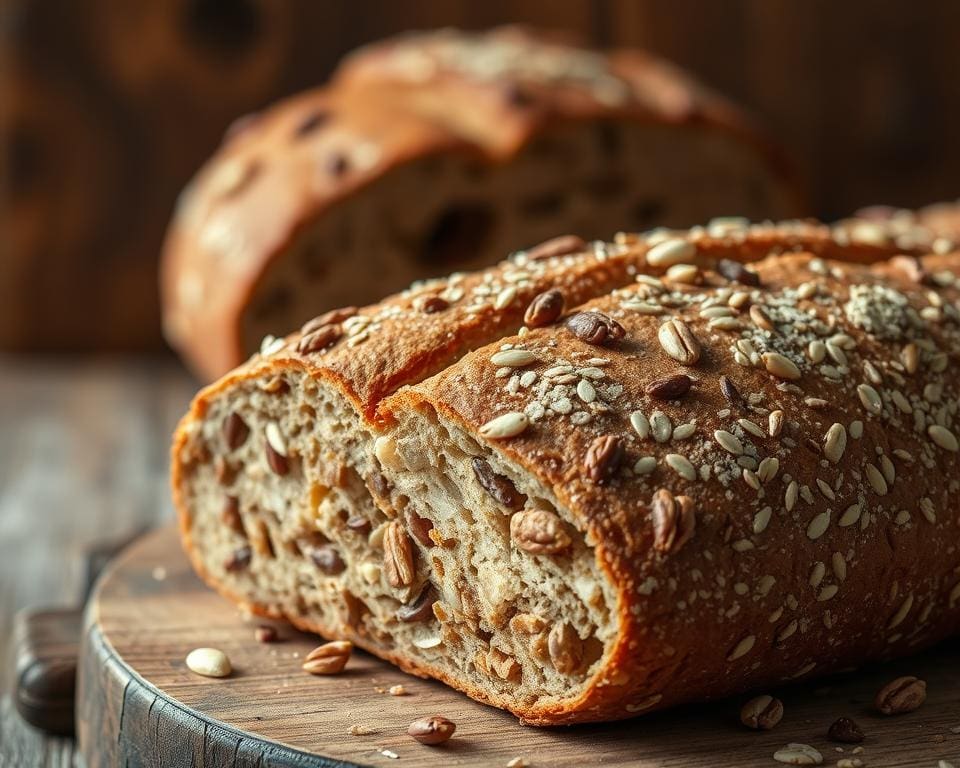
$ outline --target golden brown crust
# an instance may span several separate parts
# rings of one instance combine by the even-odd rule
[[[577,49],[552,46],[514,28],[473,36],[450,32],[400,38],[370,47],[348,59],[329,86],[292,98],[241,125],[183,194],[164,249],[162,276],[166,336],[197,372],[212,379],[241,362],[241,318],[268,266],[290,247],[295,237],[321,214],[410,160],[446,153],[464,153],[491,164],[506,162],[538,135],[561,124],[603,118],[684,125],[727,134],[752,146],[787,190],[796,188],[775,152],[761,142],[734,108],[658,60],[634,51],[605,56]]]
[[[184,488],[193,458],[184,455],[189,436],[212,403],[246,379],[269,377],[286,369],[303,370],[339,390],[371,431],[387,429],[396,409],[433,407],[472,433],[503,409],[509,378],[497,378],[489,355],[503,343],[555,344],[548,353],[557,358],[609,357],[609,364],[593,363],[607,378],[590,386],[612,405],[581,424],[547,416],[527,434],[496,446],[557,492],[597,548],[599,564],[619,591],[619,638],[580,701],[516,712],[533,723],[551,723],[618,718],[696,697],[716,695],[799,672],[812,658],[818,672],[927,642],[955,627],[957,617],[942,604],[953,586],[945,581],[958,521],[947,513],[956,496],[939,478],[957,475],[956,457],[933,454],[937,473],[918,473],[892,451],[904,445],[917,462],[924,446],[899,424],[864,415],[860,396],[847,391],[868,357],[901,397],[929,396],[924,383],[943,387],[942,402],[957,405],[955,384],[933,380],[941,361],[931,349],[920,350],[921,377],[897,371],[906,341],[877,340],[850,322],[874,323],[870,311],[842,308],[852,285],[878,284],[900,292],[920,309],[932,343],[946,349],[951,367],[957,355],[957,288],[944,277],[955,256],[902,256],[894,238],[860,243],[815,223],[748,227],[727,221],[701,231],[620,237],[618,243],[534,261],[525,253],[484,272],[434,282],[330,322],[343,332],[331,347],[300,354],[301,333],[270,343],[270,348],[199,394],[177,431],[172,452],[172,485],[185,545],[197,570],[210,585],[256,612],[281,615],[275,606],[251,605],[209,573],[193,542]],[[788,473],[823,503],[814,475],[823,458],[803,441],[809,432],[821,450],[830,423],[865,422],[862,437],[849,439],[841,468],[860,490],[870,481],[861,465],[880,446],[901,475],[884,497],[886,506],[910,510],[909,537],[894,547],[902,525],[885,519],[867,526],[864,540],[843,541],[857,556],[845,566],[854,598],[842,591],[831,627],[848,633],[842,645],[817,611],[819,593],[794,588],[810,578],[807,561],[790,565],[769,588],[760,567],[783,570],[793,552],[811,558],[817,545],[798,536],[818,508],[798,489],[790,513],[772,515],[754,535],[759,510],[748,497],[755,479],[727,478],[728,484],[684,480],[664,465],[667,445],[639,439],[628,419],[634,407],[667,412],[676,426],[696,419],[695,434],[680,441],[682,455],[734,416],[717,416],[727,408],[765,428],[774,403],[789,415],[779,439],[757,438],[755,464],[787,439],[795,443],[781,456],[779,473],[762,484],[770,505],[785,504]],[[734,362],[733,331],[706,327],[723,317],[700,317],[703,304],[724,295],[736,321],[751,329],[787,311],[775,297],[795,293],[803,282],[820,285],[801,305],[848,331],[858,349],[824,353],[849,356],[842,390],[800,360],[803,379],[775,388],[775,379],[763,368]],[[537,293],[557,286],[567,295],[567,315],[588,298],[620,290],[587,306],[607,312],[628,331],[625,340],[593,348],[559,325],[530,330],[521,338],[503,338],[518,329],[526,306]],[[866,636],[852,605],[867,603],[873,612],[901,610],[862,585],[889,584],[892,572],[898,572],[897,597],[913,594],[911,619],[932,605],[921,634]],[[594,439],[610,433],[625,440],[630,467],[643,455],[657,459],[655,474],[631,477],[621,473],[606,485],[589,482],[581,463]],[[695,507],[695,531],[659,537],[649,517],[652,494],[660,488],[691,499]],[[657,328],[667,313],[685,319],[704,347],[695,366],[684,367],[663,353]],[[700,266],[691,287],[666,277],[663,290],[648,276],[663,273],[670,265],[648,254],[673,238],[693,244],[684,260]],[[654,403],[645,389],[653,380],[682,370],[698,380],[678,403]],[[462,688],[465,684],[436,668],[353,635],[355,642],[413,673],[437,677]],[[939,581],[922,586],[910,566],[922,550]],[[835,525],[847,485],[832,507],[830,545],[848,531]],[[746,402],[733,404],[718,382],[726,375]],[[303,629],[331,632],[293,611],[285,616]],[[702,621],[717,619],[709,647],[700,648]],[[736,550],[768,530],[784,533],[782,541],[758,540],[751,549]],[[751,278],[728,264],[716,273],[720,258],[751,264]],[[425,312],[426,298],[444,296],[447,305],[439,312]],[[770,622],[769,595],[780,596],[782,617]],[[468,695],[503,707],[491,691],[470,689]],[[750,647],[731,661],[749,638],[738,627],[756,625]],[[724,674],[739,658],[748,659],[734,676]],[[786,328],[770,344],[793,343]],[[833,553],[839,546],[819,560],[831,572]],[[749,309],[768,302],[775,305],[764,314]],[[838,467],[821,468],[832,484]],[[400,385],[422,383],[390,398]],[[887,392],[884,407],[899,408]],[[931,521],[925,497],[936,507]],[[740,430],[740,443],[755,441]],[[784,645],[795,633],[802,643]],[[648,314],[661,304],[665,315]]]
[[[562,710],[534,708],[519,714],[537,724],[620,718],[693,699],[710,698],[906,653],[935,642],[960,628],[960,553],[958,549],[960,474],[957,356],[960,351],[960,269],[955,255],[923,257],[921,282],[893,261],[867,267],[800,254],[770,258],[752,266],[761,279],[747,306],[765,307],[765,313],[734,311],[739,330],[702,315],[706,307],[729,308],[730,282],[708,270],[698,285],[643,283],[581,307],[605,313],[626,328],[626,338],[603,347],[586,344],[562,324],[506,339],[468,355],[445,371],[385,401],[384,411],[430,407],[476,436],[487,421],[508,411],[526,413],[534,423],[517,437],[488,443],[554,491],[596,549],[597,561],[618,588],[620,633],[616,647],[582,698]],[[539,375],[556,366],[596,369],[589,379],[593,403],[580,402],[573,389],[512,387],[489,358],[506,343],[532,351],[540,361],[523,368]],[[696,531],[678,547],[658,547],[655,497],[659,489],[693,500]],[[683,320],[703,348],[697,363],[684,366],[666,352],[657,332],[667,316]],[[590,446],[602,436],[614,436],[627,446],[622,466],[610,482],[590,481]],[[639,435],[630,415],[666,413],[674,428],[690,424],[690,434],[661,441]],[[688,394],[666,403],[647,394],[649,383],[680,372],[697,379]],[[783,353],[798,367],[798,378],[775,360],[736,361],[736,341],[750,340],[756,353]],[[783,411],[783,431],[770,437],[770,413]],[[725,395],[719,377],[728,376],[743,399]],[[660,315],[635,310],[637,299],[663,308]],[[759,436],[739,426],[738,419],[751,419]],[[643,456],[653,469],[630,471]],[[867,409],[877,393],[879,414]]]

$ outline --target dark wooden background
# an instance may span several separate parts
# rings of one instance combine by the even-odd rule
[[[956,51],[960,4],[954,0],[725,0],[363,0],[308,2],[285,0],[0,0],[0,349],[60,351],[66,349],[160,349],[155,260],[178,190],[216,146],[230,120],[324,79],[341,55],[357,45],[406,29],[454,25],[476,29],[515,20],[571,31],[600,46],[641,45],[675,60],[748,107],[797,159],[818,214],[831,218],[876,201],[911,206],[960,194],[960,71]]]

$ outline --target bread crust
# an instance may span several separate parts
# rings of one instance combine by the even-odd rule
[[[662,317],[623,310],[624,296],[651,289],[649,277],[667,269],[647,258],[655,247],[676,236],[696,245],[690,261],[701,266],[697,286],[671,286],[682,293],[705,296],[741,288],[760,297],[794,291],[808,281],[822,284],[809,306],[835,315],[858,349],[888,376],[906,379],[897,387],[903,397],[925,396],[924,378],[898,373],[904,339],[878,340],[840,316],[852,285],[877,284],[906,296],[918,312],[934,305],[933,340],[954,366],[957,353],[957,287],[943,276],[956,273],[956,255],[919,256],[929,244],[903,250],[892,233],[861,243],[842,232],[809,222],[776,226],[724,227],[642,237],[622,236],[619,243],[531,262],[525,254],[481,273],[429,283],[358,312],[367,335],[356,345],[346,333],[329,349],[300,354],[301,332],[279,341],[198,395],[174,436],[171,483],[185,547],[198,573],[214,588],[255,613],[286,618],[300,628],[329,635],[343,632],[276,605],[251,603],[210,572],[193,539],[192,512],[184,491],[198,457],[189,455],[187,444],[211,405],[241,383],[295,369],[336,389],[356,409],[357,417],[372,434],[388,433],[396,417],[409,409],[433,409],[471,434],[503,410],[503,380],[495,377],[489,358],[502,344],[549,345],[555,357],[604,356],[611,359],[604,370],[627,391],[622,397],[650,412],[652,404],[644,388],[653,380],[683,370],[698,378],[691,395],[682,399],[684,417],[710,432],[721,427],[717,414],[732,407],[717,384],[720,374],[734,378],[741,394],[760,398],[742,412],[765,427],[760,411],[774,398],[787,404],[791,451],[809,436],[820,446],[828,424],[864,420],[863,434],[830,473],[859,473],[857,494],[871,481],[862,468],[868,447],[879,446],[899,464],[893,449],[907,444],[916,462],[924,452],[903,426],[864,416],[860,399],[805,370],[801,395],[758,366],[739,367],[713,338],[730,332],[706,328],[711,321],[680,305],[669,311],[685,320],[706,347],[696,365],[686,368],[664,354],[657,335]],[[826,601],[793,592],[808,577],[805,559],[803,573],[756,571],[774,560],[776,552],[750,566],[747,598],[737,592],[741,626],[758,626],[748,649],[736,656],[749,635],[735,633],[734,623],[719,621],[708,643],[690,619],[698,599],[702,616],[741,582],[724,571],[725,586],[689,584],[690,574],[723,571],[766,551],[761,543],[739,552],[729,543],[750,539],[757,510],[738,501],[751,487],[734,478],[729,486],[674,477],[662,465],[669,446],[646,441],[642,452],[657,459],[658,486],[693,499],[697,512],[696,532],[675,553],[659,554],[650,520],[651,487],[621,471],[608,485],[587,481],[581,462],[593,440],[608,433],[623,436],[632,463],[641,451],[625,410],[612,409],[576,429],[563,420],[491,446],[555,492],[576,520],[579,532],[595,545],[597,564],[617,590],[618,637],[578,699],[512,710],[529,723],[549,724],[623,718],[691,699],[719,696],[757,684],[804,676],[912,650],[956,630],[955,586],[945,581],[956,562],[956,481],[941,483],[935,473],[894,467],[902,475],[884,495],[884,505],[909,510],[916,538],[900,549],[890,544],[902,524],[874,521],[863,555],[900,573],[896,598],[911,594],[910,618],[932,605],[918,632],[890,640],[890,633],[864,639],[861,604],[898,613],[867,589],[877,583],[891,589],[890,569],[851,566],[840,615],[830,619],[834,628],[859,631],[837,646],[821,612],[797,636],[803,642],[785,652],[774,638]],[[584,308],[607,312],[626,328],[626,340],[594,349],[557,324],[512,337],[531,298],[550,287],[566,293],[568,315],[592,296]],[[486,703],[511,707],[508,701],[411,655],[387,650],[348,630],[349,639],[416,675],[436,677]],[[788,588],[799,617],[769,622],[770,605],[749,599],[767,575]],[[824,502],[813,478],[823,453],[782,457],[780,473],[794,475]],[[815,541],[795,536],[788,541],[808,560],[827,543],[832,548],[849,529],[834,526]],[[760,286],[743,285],[713,272],[720,258],[750,264]],[[941,477],[958,477],[956,453],[932,453]],[[922,584],[914,566],[921,551],[934,566],[938,582]],[[672,580],[697,595],[682,610],[664,585]],[[441,312],[424,312],[424,299],[444,295],[451,301]],[[955,383],[938,381],[944,403],[957,403]],[[923,497],[935,502],[934,523],[916,506]],[[800,500],[792,508],[812,518],[819,507]],[[931,349],[921,351],[923,371],[934,365]],[[510,303],[498,302],[504,287],[516,289]],[[674,403],[657,406],[679,420]],[[831,499],[833,522],[844,511]],[[783,503],[784,482],[771,503]]]
[[[637,713],[813,676],[919,650],[960,630],[960,550],[957,546],[960,463],[956,451],[935,445],[924,431],[888,402],[883,417],[866,412],[855,385],[869,382],[859,365],[868,360],[887,376],[883,394],[894,390],[917,408],[932,381],[941,388],[951,434],[960,430],[954,411],[958,389],[950,374],[924,372],[896,377],[905,344],[926,337],[952,361],[960,348],[957,255],[926,256],[920,261],[927,274],[954,275],[954,283],[937,291],[952,317],[892,340],[877,340],[842,317],[852,286],[874,285],[910,298],[913,309],[923,311],[928,290],[889,262],[869,268],[842,261],[825,266],[842,274],[824,276],[809,267],[822,261],[806,253],[768,259],[754,265],[765,294],[775,295],[813,280],[821,284],[822,317],[838,312],[841,322],[834,331],[852,336],[851,371],[842,385],[820,375],[808,361],[797,391],[778,391],[778,379],[762,366],[737,366],[727,348],[731,333],[707,330],[710,321],[685,307],[672,310],[704,344],[698,364],[685,367],[662,351],[657,332],[662,319],[622,309],[626,292],[592,301],[580,309],[605,312],[626,328],[626,338],[605,348],[589,347],[560,324],[477,350],[439,374],[384,401],[382,411],[432,410],[482,441],[480,427],[505,411],[524,411],[523,399],[506,393],[489,358],[503,343],[537,351],[542,360],[532,371],[596,355],[610,359],[603,381],[625,388],[588,422],[577,426],[556,413],[514,438],[486,443],[548,487],[577,519],[577,530],[596,545],[596,562],[618,588],[618,641],[582,697],[568,707],[532,708],[519,713],[526,722],[542,725],[629,717]],[[658,488],[693,499],[696,533],[676,551],[658,552],[653,497]],[[776,457],[781,473],[756,489],[730,471],[731,457],[711,436],[721,428],[735,434],[737,444],[755,443],[759,458]],[[592,443],[603,435],[618,435],[626,444],[625,470],[604,484],[591,481],[584,464]],[[640,439],[629,421],[633,410],[666,412],[676,424],[697,424],[694,437],[665,443]],[[650,382],[683,372],[697,378],[690,394],[670,403],[644,393]],[[750,418],[766,432],[768,412],[780,408],[788,415],[783,438],[757,437],[736,428],[737,418]],[[847,447],[838,463],[828,460],[823,438],[832,424],[842,424]],[[799,501],[786,512],[784,474],[811,490],[810,503]],[[720,375],[729,375],[753,406],[731,404],[718,384]],[[860,500],[868,527],[837,525],[847,509]],[[667,453],[690,459],[695,476],[683,478],[664,461]],[[637,477],[627,470],[642,456],[654,456],[658,466],[652,475]],[[882,465],[897,476],[879,495],[870,476]],[[824,511],[830,511],[826,531],[810,530]],[[856,440],[846,432],[854,421],[864,422]],[[703,284],[688,292],[711,294]],[[718,466],[728,477],[716,481]]]
[[[565,125],[606,120],[682,126],[685,130],[714,132],[750,147],[782,188],[785,207],[776,211],[781,217],[803,211],[797,183],[778,152],[753,129],[736,109],[665,63],[637,51],[617,52],[605,57],[579,49],[554,46],[514,27],[474,36],[451,32],[406,36],[363,49],[347,59],[329,85],[292,98],[239,124],[182,195],[163,250],[161,282],[166,337],[200,376],[210,380],[242,362],[241,321],[266,271],[314,221],[346,200],[375,186],[386,174],[419,158],[461,155],[489,165],[506,164],[534,140]],[[475,57],[490,61],[498,46],[519,46],[521,63],[484,75],[471,69]],[[523,59],[542,61],[547,73],[524,70]],[[330,164],[344,163],[342,172],[329,172]]]

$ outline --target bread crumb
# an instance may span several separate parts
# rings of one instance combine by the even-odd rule
[[[390,687],[388,691],[390,695],[397,696],[405,696],[410,694],[401,683]]]

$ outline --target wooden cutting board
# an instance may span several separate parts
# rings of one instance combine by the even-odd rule
[[[88,605],[81,654],[77,705],[79,742],[89,768],[104,766],[345,766],[506,766],[512,758],[522,758],[530,766],[634,766],[640,768],[777,766],[772,754],[791,741],[811,744],[823,753],[825,766],[856,756],[867,766],[937,766],[940,759],[960,764],[960,711],[960,645],[955,642],[920,657],[827,680],[777,691],[787,710],[782,723],[772,732],[751,732],[738,724],[739,699],[656,714],[622,723],[559,729],[524,728],[510,715],[475,702],[441,684],[408,676],[375,658],[356,651],[343,675],[314,678],[299,669],[304,656],[319,643],[316,637],[280,627],[282,642],[266,645],[253,640],[257,620],[249,618],[201,584],[189,568],[172,527],[148,534],[126,550],[103,576]],[[929,699],[918,712],[897,717],[883,717],[870,711],[874,694],[882,684],[901,674],[913,674],[928,680]],[[183,661],[188,652],[197,646],[217,646],[229,655],[236,671],[227,679],[205,679],[190,672]],[[419,745],[405,734],[412,719],[439,713],[457,722],[456,736],[442,748]],[[842,715],[855,718],[867,734],[862,753],[829,742],[824,734],[833,720]],[[384,691],[401,683],[410,695],[396,697]],[[370,729],[369,735],[351,735],[351,725]]]

